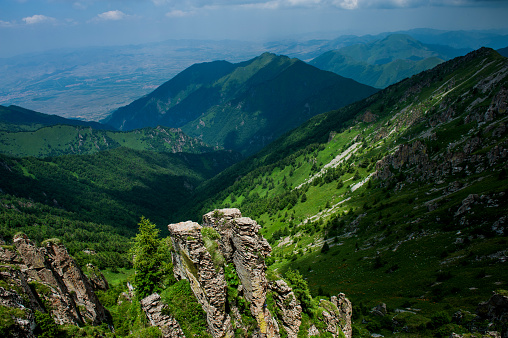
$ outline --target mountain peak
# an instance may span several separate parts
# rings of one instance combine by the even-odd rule
[[[235,64],[227,63],[208,63],[191,66],[146,96],[114,112],[108,122],[122,130],[158,125],[180,128],[187,134],[201,139],[211,145],[239,151],[247,155],[257,151],[283,133],[297,126],[316,114],[340,107],[374,93],[375,89],[318,69],[297,59],[266,52],[250,60]]]

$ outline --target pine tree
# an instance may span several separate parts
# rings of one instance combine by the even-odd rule
[[[138,298],[141,299],[155,292],[160,292],[164,287],[174,283],[174,278],[172,274],[173,267],[171,261],[169,246],[163,239],[159,238],[159,231],[154,224],[142,216],[139,224],[139,232],[135,237],[133,246],[131,250],[133,257],[133,264],[135,271],[134,283]]]

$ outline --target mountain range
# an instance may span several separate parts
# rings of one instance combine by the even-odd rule
[[[122,129],[139,128],[145,123],[154,123],[151,128],[117,132],[81,126],[44,125],[26,120],[8,125],[10,135],[30,136],[50,130],[53,135],[90,132],[91,141],[97,135],[144,145],[143,151],[120,146],[85,155],[75,154],[40,158],[0,155],[0,234],[7,243],[0,247],[2,288],[22,300],[18,277],[45,271],[65,271],[54,267],[55,258],[36,260],[20,270],[19,261],[26,252],[52,253],[59,244],[54,239],[31,251],[18,248],[36,248],[20,232],[39,242],[58,236],[81,267],[91,262],[104,271],[112,284],[108,290],[96,291],[108,314],[100,317],[103,325],[62,326],[67,335],[108,335],[112,324],[118,336],[159,334],[170,327],[189,336],[221,336],[223,331],[246,337],[270,332],[270,336],[398,336],[445,337],[491,331],[507,334],[506,323],[496,314],[501,308],[489,301],[493,291],[504,302],[507,298],[507,175],[508,59],[491,49],[483,48],[441,63],[379,91],[317,69],[301,61],[267,53],[249,61],[237,64],[221,61],[193,65],[148,95],[115,112],[107,122]],[[156,127],[162,121],[181,126],[182,131],[213,145],[212,149],[189,137],[184,143],[198,146],[171,153],[174,148],[151,149],[170,128]],[[51,295],[52,284],[31,280],[29,310],[44,299],[73,298],[76,304],[83,304],[81,292]],[[141,292],[139,275],[161,271],[169,267],[170,273],[158,285],[160,294],[138,300],[132,292]],[[153,268],[143,271],[130,249],[143,239],[156,244],[142,260]],[[34,322],[41,331],[59,330],[46,324],[41,313],[55,313],[38,305]],[[147,237],[146,218],[141,218],[138,235],[132,240],[139,217],[148,217],[163,232],[160,240],[156,231]],[[31,320],[27,313],[11,304],[0,308],[12,318]],[[344,105],[342,84],[359,92],[357,101]],[[268,135],[265,148],[244,140]],[[308,107],[293,128],[287,120]],[[251,155],[241,160],[235,151],[213,150],[221,146]],[[10,320],[1,329],[18,327],[22,321]],[[157,249],[171,251],[172,258],[158,261],[163,254]],[[242,122],[256,131],[242,131]],[[263,118],[273,125],[257,125]],[[91,310],[81,308],[83,318]],[[353,303],[348,306],[343,291]],[[378,62],[386,57],[372,55]],[[288,106],[295,110],[278,112]]]
[[[193,64],[206,61],[225,60],[232,62],[239,62],[255,57],[266,51],[277,54],[298,58],[307,62],[329,51],[357,44],[363,44],[381,40],[392,34],[406,34],[425,44],[441,45],[461,49],[476,49],[484,46],[498,49],[508,46],[508,36],[490,31],[450,31],[426,29],[417,29],[408,31],[392,32],[363,36],[345,35],[340,36],[336,33],[299,36],[282,40],[266,42],[236,41],[171,40],[155,43],[137,45],[59,50],[0,58],[0,67],[2,74],[0,81],[0,105],[17,105],[44,113],[79,119],[97,121],[105,118],[113,111],[152,91],[166,81]]]
[[[234,64],[224,61],[199,64],[190,67],[149,94],[116,111],[102,122],[123,130],[162,125],[181,129],[188,135],[196,137],[213,146],[234,150],[246,154],[253,154],[285,132],[299,125],[311,117],[329,110],[338,108],[373,94],[376,89],[316,68],[296,59],[267,53],[246,62]]]
[[[328,70],[340,75],[377,88],[384,88],[403,79],[431,68],[442,62],[467,53],[470,49],[456,49],[441,45],[431,45],[422,43],[408,35],[394,34],[388,36],[384,39],[362,44],[357,44],[326,52],[308,63],[324,70]]]

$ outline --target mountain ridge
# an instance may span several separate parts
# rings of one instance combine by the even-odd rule
[[[379,88],[384,88],[405,78],[431,68],[442,62],[471,51],[470,49],[457,49],[446,46],[425,44],[405,34],[392,34],[381,39],[361,44],[357,44],[326,52],[309,62],[320,69],[332,71],[339,75],[352,78],[360,82]]]
[[[126,129],[143,126],[157,124],[179,127],[190,136],[198,137],[207,143],[215,146],[224,147],[250,154],[258,150],[285,131],[303,122],[311,116],[329,109],[339,107],[375,92],[376,90],[328,72],[321,71],[298,60],[265,52],[260,56],[245,62],[233,64],[223,62],[202,64],[184,71],[152,93],[116,111],[106,121],[116,127]],[[191,80],[182,81],[187,85],[178,87],[180,81],[195,69],[208,71],[215,65],[223,66],[224,70],[213,74],[206,82],[192,84]],[[292,91],[298,91],[299,102],[294,102]],[[179,93],[169,91],[173,86]],[[218,77],[230,69],[228,74]],[[286,122],[282,125],[277,125],[281,121]],[[321,92],[325,93],[319,97]]]

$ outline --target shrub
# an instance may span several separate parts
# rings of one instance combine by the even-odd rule
[[[285,274],[286,279],[293,290],[295,295],[300,302],[303,310],[304,311],[310,314],[312,307],[312,297],[311,297],[307,282],[299,272],[295,270],[289,269]]]
[[[451,322],[451,318],[447,312],[443,311],[441,311],[434,313],[431,317],[431,321],[429,325],[432,328],[437,328],[446,324],[448,324]]]

